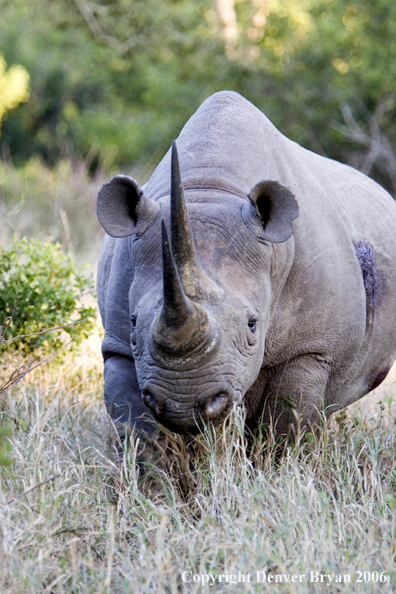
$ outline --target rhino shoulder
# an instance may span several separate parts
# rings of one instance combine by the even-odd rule
[[[131,238],[113,238],[106,234],[103,243],[99,259],[97,279],[97,291],[100,314],[105,332],[105,336],[102,347],[103,352],[108,351],[114,351],[126,355],[130,355],[130,324],[128,295],[133,278],[133,270],[130,252],[130,246]]]

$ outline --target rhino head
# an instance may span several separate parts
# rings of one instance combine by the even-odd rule
[[[292,193],[277,181],[263,181],[255,185],[247,198],[231,194],[226,196],[222,190],[188,190],[188,202],[185,197],[176,146],[174,142],[171,157],[171,196],[155,201],[147,197],[136,181],[126,176],[116,176],[101,189],[98,198],[98,218],[107,233],[116,238],[134,235],[131,244],[131,256],[134,275],[129,294],[131,329],[130,345],[143,400],[158,422],[177,432],[193,432],[203,422],[220,423],[235,404],[242,403],[247,390],[253,385],[263,364],[266,335],[270,321],[271,308],[279,293],[292,263],[294,244],[286,241],[293,236],[293,221],[298,215],[298,207]],[[280,245],[287,246],[279,257],[273,254]],[[289,261],[287,265],[279,268],[275,260]]]

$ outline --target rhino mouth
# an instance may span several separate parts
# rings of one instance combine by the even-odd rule
[[[157,390],[153,384],[149,384],[145,386],[142,395],[143,401],[150,410],[156,420],[169,429],[178,433],[198,433],[204,424],[209,423],[216,425],[222,422],[232,407],[233,399],[227,386],[220,385],[211,390],[206,392],[202,397],[195,399],[193,403],[189,400],[172,398]]]

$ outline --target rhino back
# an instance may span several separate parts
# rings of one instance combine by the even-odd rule
[[[287,141],[261,112],[248,101],[235,92],[223,91],[213,95],[204,102],[183,128],[177,140],[178,150],[184,189],[221,189],[246,198],[252,186],[261,179],[276,179],[277,169],[275,146],[279,145],[280,153],[282,141]],[[170,149],[154,172],[152,177],[147,185],[146,190],[152,199],[157,199],[165,195],[169,195],[170,187],[169,173],[170,169]],[[273,147],[274,151],[266,151],[265,146]]]

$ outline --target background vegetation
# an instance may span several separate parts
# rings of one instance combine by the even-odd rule
[[[391,191],[396,192],[395,128],[396,106],[396,5],[386,0],[169,0],[0,0],[0,51],[9,65],[19,64],[30,75],[30,99],[8,114],[3,122],[0,142],[6,155],[10,154],[18,166],[33,156],[40,156],[51,167],[62,158],[88,158],[91,172],[101,165],[126,168],[154,167],[188,118],[208,95],[223,88],[239,92],[259,107],[283,133],[310,149],[354,165],[373,175]]]
[[[113,172],[125,171],[144,183],[190,115],[208,95],[225,88],[238,91],[263,111],[283,133],[318,153],[344,161],[371,175],[396,197],[396,5],[388,0],[35,0],[0,0],[0,246],[12,261],[10,270],[0,263],[0,292],[9,316],[13,294],[8,278],[18,270],[21,295],[30,299],[43,321],[47,315],[46,302],[54,298],[47,325],[63,322],[69,314],[66,304],[74,299],[50,274],[61,277],[80,294],[85,286],[72,262],[96,264],[103,233],[94,215],[97,191]],[[181,571],[220,574],[261,570],[277,573],[306,573],[311,570],[351,575],[352,583],[339,586],[341,592],[394,592],[396,556],[395,372],[375,392],[334,419],[303,444],[289,449],[276,461],[272,445],[257,439],[252,459],[247,457],[243,421],[237,413],[219,431],[198,436],[188,457],[184,439],[164,433],[161,453],[147,466],[144,480],[135,473],[136,441],[130,441],[121,462],[116,456],[113,433],[104,415],[99,325],[77,352],[25,374],[30,365],[19,353],[5,356],[0,352],[0,591],[7,594],[203,592],[202,587],[181,582]],[[331,591],[327,584],[238,585],[233,591],[305,594]],[[358,571],[387,572],[387,582],[354,583]],[[217,584],[208,591],[229,592],[231,587]],[[55,243],[60,242],[69,256],[62,255]],[[90,302],[80,305],[92,313]],[[47,344],[47,352],[59,345]]]
[[[98,188],[114,172],[131,173],[144,184],[180,129],[207,96],[224,88],[238,91],[261,109],[286,136],[319,153],[351,164],[372,176],[396,197],[396,4],[384,0],[38,0],[0,0],[0,155],[0,244],[9,244],[13,235],[57,240],[79,260],[95,263],[102,233],[96,219],[94,206]]]

